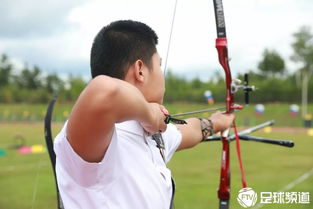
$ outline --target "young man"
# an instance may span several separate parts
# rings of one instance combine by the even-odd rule
[[[103,28],[96,36],[91,51],[91,67],[92,79],[79,97],[66,124],[56,138],[54,146],[56,154],[56,168],[58,184],[65,209],[167,209],[171,207],[173,188],[170,170],[165,166],[175,151],[192,147],[201,142],[203,138],[226,129],[231,126],[234,116],[220,113],[215,113],[208,119],[189,118],[186,125],[166,125],[164,121],[166,111],[162,104],[165,90],[163,74],[161,70],[161,59],[156,49],[158,38],[154,31],[143,23],[128,20],[114,22]]]

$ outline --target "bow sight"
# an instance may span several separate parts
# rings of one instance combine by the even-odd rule
[[[239,85],[243,82],[241,80],[237,79],[233,79],[231,85],[231,93],[233,94],[237,92],[238,90],[242,90],[244,91],[245,99],[245,104],[249,104],[249,93],[256,90],[256,87],[254,86],[249,86],[249,80],[247,72],[245,75],[244,73],[244,81],[243,85]]]

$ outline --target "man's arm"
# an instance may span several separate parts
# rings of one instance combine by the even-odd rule
[[[89,162],[98,162],[102,160],[109,145],[114,129],[114,125],[116,122],[120,122],[128,120],[137,120],[142,124],[146,131],[153,133],[160,130],[163,131],[167,128],[164,122],[164,115],[160,109],[160,105],[155,103],[148,103],[140,91],[132,85],[124,81],[106,76],[98,76],[90,82],[79,97],[72,111],[68,121],[67,132],[67,139],[77,154],[81,156],[85,160]]]
[[[191,118],[186,120],[188,124],[182,125],[176,125],[177,127],[180,131],[182,135],[182,141],[180,145],[177,150],[180,150],[190,148],[196,145],[202,141],[203,137],[201,129],[202,129],[200,121],[198,118]],[[209,118],[212,122],[213,128],[213,132],[216,133],[220,132],[227,129],[228,128],[232,125],[234,119],[234,115],[232,114],[224,114],[219,112],[215,112],[217,113],[212,114],[210,118]]]

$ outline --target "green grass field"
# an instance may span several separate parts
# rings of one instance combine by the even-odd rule
[[[27,155],[17,154],[16,150],[7,149],[15,143],[14,135],[22,135],[26,140],[26,145],[40,144],[44,145],[43,130],[43,123],[15,122],[1,122],[0,127],[0,149],[5,149],[8,153],[0,158],[0,209],[47,209],[56,208],[56,198],[54,181],[48,153]],[[294,148],[286,148],[274,145],[270,145],[253,142],[242,141],[242,155],[247,178],[248,186],[253,188],[257,192],[274,192],[283,188],[313,168],[313,137],[304,132],[296,134],[291,131],[285,132],[266,133],[259,131],[252,135],[293,140],[296,144]],[[175,209],[205,208],[216,209],[218,204],[216,191],[219,183],[219,175],[221,152],[221,142],[210,142],[201,144],[192,149],[176,153],[169,165],[177,184],[175,203]],[[282,126],[289,122],[291,126],[301,126],[301,121],[288,116],[288,106],[284,105],[278,105],[256,119],[250,119],[249,124],[254,125],[258,122],[273,118],[277,119],[277,124]],[[266,205],[261,208],[300,208],[313,208],[312,198],[313,192],[313,176],[311,176],[288,191],[310,192],[311,204],[276,204]],[[235,142],[231,147],[231,161],[232,183],[231,208],[243,208],[237,203],[236,196],[241,188],[239,168],[235,152]],[[187,105],[181,104],[178,108],[174,106],[169,106],[169,110],[173,113],[193,110],[199,108],[207,108],[203,105]],[[239,124],[243,124],[242,118],[255,118],[253,107],[238,114]],[[53,136],[60,130],[63,123],[53,123]],[[56,114],[62,114],[70,105],[66,106],[56,107]],[[39,112],[44,111],[44,105],[41,109],[37,107],[33,110]],[[278,112],[279,106],[287,113],[283,114]],[[0,106],[0,112],[4,107]]]
[[[265,104],[265,111],[263,115],[257,115],[255,112],[255,105],[245,106],[244,109],[237,112],[237,124],[240,126],[254,125],[258,124],[267,120],[276,119],[276,126],[291,127],[303,127],[303,121],[301,118],[300,114],[295,117],[291,117],[289,111],[289,104],[282,104],[276,103],[274,104]],[[0,120],[5,122],[9,121],[13,121],[38,122],[42,121],[46,112],[47,104],[0,104]],[[225,104],[216,104],[212,106],[208,106],[207,104],[194,104],[179,103],[173,104],[165,105],[172,114],[196,110],[217,107],[223,107]],[[65,120],[68,116],[72,108],[73,104],[62,104],[56,103],[54,112],[53,117],[53,121],[57,122],[61,122]],[[309,113],[313,114],[313,103],[308,108]],[[203,113],[205,114],[193,115],[196,116],[201,116],[205,117],[210,115],[212,113]]]

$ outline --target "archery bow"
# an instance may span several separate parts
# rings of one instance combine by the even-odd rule
[[[60,195],[58,186],[57,181],[55,166],[56,164],[56,157],[55,153],[53,149],[53,142],[51,129],[51,125],[53,109],[55,103],[57,98],[57,95],[55,95],[51,100],[48,106],[44,121],[44,131],[45,139],[52,167],[55,181],[57,198],[57,205],[58,209],[62,209],[64,208],[62,200]]]
[[[235,105],[234,100],[234,92],[232,88],[235,84],[233,84],[232,77],[229,65],[226,32],[222,0],[213,0],[215,13],[217,34],[216,43],[216,47],[218,54],[219,61],[225,72],[226,92],[226,113],[232,113],[236,109],[241,109],[241,106]],[[223,144],[221,168],[220,181],[218,192],[218,197],[220,201],[219,206],[220,209],[229,209],[230,189],[230,153],[229,146],[230,142],[229,133],[229,128],[222,133],[221,139]],[[235,122],[234,123],[234,129],[236,137],[236,142],[237,154],[240,166],[241,172],[242,186],[243,188],[247,187],[244,171],[241,158],[240,145],[238,134],[237,134]]]
[[[223,145],[221,165],[220,182],[218,191],[219,205],[220,209],[229,209],[230,191],[230,154],[229,145],[232,140],[236,139],[236,148],[241,174],[242,187],[247,189],[247,186],[241,155],[239,139],[274,144],[293,148],[294,144],[292,141],[268,139],[248,136],[244,135],[274,123],[270,121],[242,131],[240,136],[237,132],[235,120],[233,124],[234,130],[234,135],[229,136],[230,129],[225,130],[221,135],[220,139]],[[226,92],[226,113],[233,113],[237,109],[242,109],[243,107],[239,105],[235,105],[234,94],[237,90],[242,89],[245,95],[245,103],[249,104],[249,93],[255,90],[255,86],[249,86],[248,75],[245,73],[244,80],[244,85],[239,85],[235,79],[233,82],[229,64],[226,31],[223,7],[222,0],[213,0],[215,14],[217,34],[216,43],[216,47],[218,54],[219,61],[225,72]],[[181,114],[171,115],[174,116],[180,116],[202,112],[206,112],[206,110],[201,110]],[[172,32],[173,24],[174,20],[172,22],[171,34]],[[176,0],[175,7],[176,8],[177,0]],[[167,62],[167,56],[166,58],[166,64]],[[209,139],[204,141],[210,141]],[[170,44],[171,35],[169,42]]]
[[[232,113],[236,109],[242,109],[242,106],[236,105],[234,103],[234,92],[241,88],[244,90],[245,93],[246,103],[249,97],[249,92],[254,90],[254,87],[248,87],[248,79],[245,75],[245,82],[243,86],[239,86],[234,82],[232,80],[231,71],[230,73],[227,45],[226,31],[225,24],[222,0],[213,0],[216,20],[217,36],[216,42],[216,46],[218,53],[219,61],[223,68],[225,72],[226,82],[226,113]],[[230,155],[229,148],[229,144],[231,141],[228,135],[230,130],[228,129],[222,133],[221,139],[223,144],[222,161],[221,171],[220,184],[218,191],[218,197],[220,200],[220,209],[229,209],[230,189],[230,168],[229,159]],[[242,183],[243,188],[247,187],[244,171],[241,158],[240,145],[239,139],[234,121],[234,130],[236,138],[236,142],[237,154],[240,166]],[[171,38],[176,10],[177,0],[175,1],[174,12],[171,27],[170,35],[165,63],[164,75],[166,74],[167,64],[168,55],[170,46]],[[197,111],[189,112],[186,114],[177,114],[174,116],[179,116],[197,113],[200,112],[205,112],[206,110]]]

